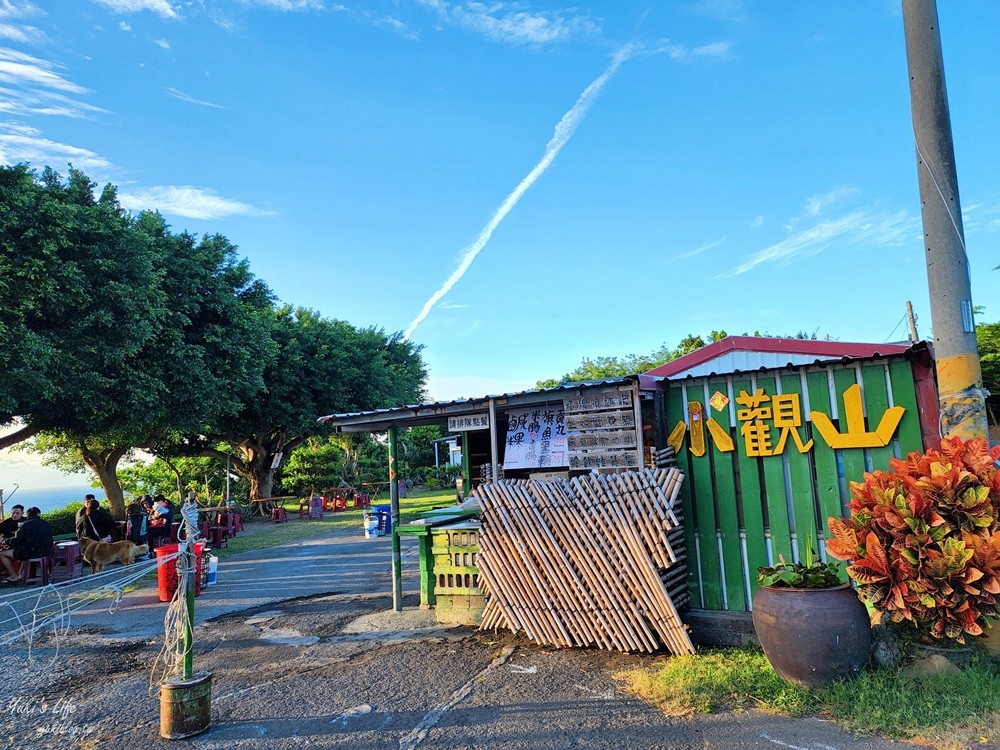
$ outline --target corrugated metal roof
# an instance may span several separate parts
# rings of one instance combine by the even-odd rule
[[[875,351],[867,356],[845,356],[818,358],[798,355],[794,358],[798,361],[788,361],[792,357],[781,357],[775,362],[757,364],[747,359],[743,367],[726,367],[733,363],[723,358],[718,359],[719,368],[714,367],[716,359],[671,376],[652,376],[653,381],[675,381],[714,376],[738,375],[809,366],[818,367],[855,362],[869,362],[891,358],[908,357],[919,352],[925,352],[933,359],[932,348],[925,342],[921,341],[909,347],[894,347],[894,350],[883,352]],[[650,377],[651,370],[645,377]]]
[[[911,348],[911,344],[887,343],[867,343],[741,336],[729,336],[650,370],[645,374],[656,377],[683,377],[688,375],[719,374],[737,371],[748,371],[785,365],[810,364],[815,361],[837,361],[900,354]]]
[[[551,397],[559,397],[568,392],[602,386],[628,385],[640,381],[645,384],[653,382],[640,374],[623,377],[561,384],[549,389],[533,389],[499,395],[491,395],[478,398],[431,402],[365,411],[336,414],[319,417],[318,421],[331,424],[340,429],[349,427],[374,426],[385,428],[395,423],[405,423],[410,426],[440,422],[442,418],[471,414],[487,410],[491,401],[495,404],[504,407],[521,404],[526,405],[547,400]]]

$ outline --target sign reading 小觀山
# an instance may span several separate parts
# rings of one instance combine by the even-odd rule
[[[507,412],[508,426],[504,452],[503,466],[504,470],[527,468],[560,467],[567,467],[567,438],[564,412],[561,408],[554,406],[540,406]]]

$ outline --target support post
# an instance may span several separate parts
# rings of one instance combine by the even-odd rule
[[[471,466],[470,431],[462,431],[462,467],[463,483],[462,500],[464,500],[468,495],[471,490]]]
[[[498,441],[496,419],[496,405],[494,399],[491,398],[489,402],[489,429],[491,449],[491,480],[495,482],[499,479],[498,474],[499,470],[498,451]]]
[[[184,641],[183,680],[193,680],[194,619],[196,574],[196,563],[193,543],[186,547],[185,556],[189,569],[187,575],[186,606],[186,615],[184,627]]]
[[[398,453],[397,430],[396,426],[389,426],[388,431],[389,465],[389,485],[391,508],[390,512],[391,518],[392,587],[393,608],[397,613],[402,611],[401,549],[398,531],[399,521],[399,498],[396,465]]]
[[[968,439],[987,436],[987,423],[980,362],[978,357],[971,294],[970,271],[966,252],[937,10],[935,0],[903,0],[902,5],[919,184],[940,407],[942,435]]]

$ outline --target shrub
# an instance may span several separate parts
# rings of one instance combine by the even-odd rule
[[[828,554],[842,560],[854,560],[846,569],[849,576],[859,583],[859,595],[894,622],[910,624],[919,636],[965,642],[965,636],[982,636],[985,626],[1000,616],[1000,476],[996,463],[1000,456],[1000,446],[991,450],[985,440],[950,438],[941,440],[941,449],[909,454],[905,460],[891,459],[889,472],[865,473],[863,482],[851,482],[850,518],[828,520],[834,538],[827,541]]]
[[[54,536],[76,533],[75,520],[77,511],[82,507],[82,503],[77,501],[50,512],[43,514],[43,518],[51,524],[52,528],[52,532]]]

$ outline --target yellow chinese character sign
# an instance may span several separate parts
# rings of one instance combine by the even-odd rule
[[[798,451],[803,454],[812,448],[813,440],[804,441],[801,432],[804,425],[800,394],[767,394],[759,387],[752,394],[742,390],[735,400],[737,421],[746,456],[761,457],[782,455],[790,436]],[[810,421],[825,442],[833,449],[883,447],[888,445],[900,422],[905,410],[898,406],[890,407],[883,413],[875,430],[866,432],[860,384],[854,384],[843,392],[844,410],[841,422],[847,429],[842,433],[837,430],[829,415],[814,410],[809,412]],[[724,452],[734,451],[735,443],[727,430],[709,414],[706,419],[702,402],[692,401],[687,404],[688,423],[679,420],[668,437],[668,443],[679,453],[690,424],[690,451],[698,457],[706,453],[705,429],[718,450]],[[722,411],[730,400],[717,392],[708,403],[717,411]]]

